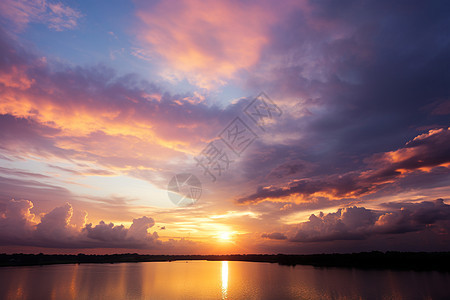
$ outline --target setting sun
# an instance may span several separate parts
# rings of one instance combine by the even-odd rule
[[[223,241],[227,241],[231,240],[232,233],[230,232],[221,232],[220,234],[219,232],[218,239]]]

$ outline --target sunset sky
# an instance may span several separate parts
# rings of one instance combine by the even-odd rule
[[[293,1],[211,1],[189,0],[132,1],[4,0],[0,1],[0,252],[49,253],[110,253],[133,252],[157,254],[292,253],[350,252],[380,250],[450,251],[450,3],[446,1],[337,1],[325,0]],[[170,199],[166,188],[175,174],[194,174],[202,184],[201,198],[190,206],[177,206]],[[227,155],[220,173],[211,165],[208,173],[198,160],[212,144]],[[234,150],[225,143],[232,126],[246,131]],[[251,108],[257,102],[265,117],[256,120]]]

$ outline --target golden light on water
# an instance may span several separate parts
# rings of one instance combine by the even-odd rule
[[[227,295],[228,289],[228,261],[222,261],[222,299],[228,299]]]

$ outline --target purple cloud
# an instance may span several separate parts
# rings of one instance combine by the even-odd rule
[[[27,200],[12,200],[7,203],[5,208],[0,214],[0,244],[5,245],[13,245],[34,246],[52,248],[116,248],[139,249],[164,249],[163,243],[159,239],[157,232],[149,233],[146,231],[153,227],[155,223],[152,218],[144,216],[140,218],[133,219],[132,225],[128,228],[122,225],[108,224],[101,220],[98,225],[85,224],[86,213],[84,213],[77,218],[84,222],[77,221],[71,205],[67,203],[43,215],[40,220],[30,211],[33,207],[32,202]],[[177,241],[173,241],[168,244],[168,248],[172,248]]]
[[[323,175],[314,178],[296,179],[281,187],[261,187],[253,194],[237,199],[239,204],[252,204],[267,200],[272,201],[279,201],[288,196],[298,197],[301,202],[319,196],[324,196],[332,199],[349,198],[356,198],[376,192],[384,186],[404,177],[413,172],[429,172],[434,168],[442,168],[447,169],[450,165],[450,157],[446,154],[450,153],[450,128],[440,128],[418,136],[398,150],[377,154],[365,160],[368,168],[361,170],[348,172],[343,174]]]
[[[300,223],[294,236],[289,239],[293,242],[322,242],[340,240],[362,240],[374,235],[403,234],[405,233],[423,231],[427,229],[431,229],[444,235],[449,236],[450,205],[446,204],[441,198],[434,201],[425,201],[418,203],[389,203],[384,206],[390,209],[386,211],[372,210],[355,206],[337,210],[337,212],[325,214],[321,211],[319,215],[312,214],[306,222]]]
[[[265,238],[275,240],[286,240],[287,238],[288,237],[284,234],[279,232],[273,232],[271,233],[265,233],[260,236],[263,238]]]

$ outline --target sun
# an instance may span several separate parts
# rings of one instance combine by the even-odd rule
[[[219,240],[223,241],[227,241],[231,240],[231,237],[232,233],[230,232],[220,232],[218,236]]]

